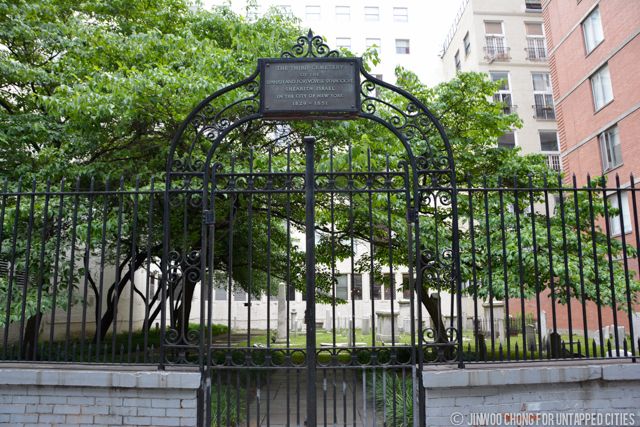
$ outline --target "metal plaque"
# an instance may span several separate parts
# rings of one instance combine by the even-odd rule
[[[261,83],[262,87],[261,106],[261,113],[266,116],[291,117],[347,117],[355,115],[359,110],[360,106],[359,87],[359,63],[357,58],[306,58],[302,59],[261,59]]]

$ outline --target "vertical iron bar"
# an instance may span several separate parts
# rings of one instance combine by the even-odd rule
[[[632,198],[633,212],[633,226],[635,231],[636,241],[636,248],[640,248],[640,233],[638,221],[638,213],[636,195],[635,179],[633,173],[630,176],[630,185]],[[631,351],[634,357],[632,359],[635,364],[636,361],[636,346],[635,333],[638,332],[634,330],[632,318],[630,321],[629,325],[630,329]],[[629,316],[632,316],[632,309],[631,303],[629,299],[630,295],[628,293],[628,298]],[[640,256],[636,255],[636,259],[638,263],[638,267],[640,268]]]
[[[315,137],[308,136],[303,138],[305,146],[306,161],[305,170],[305,195],[306,201],[305,205],[306,213],[305,223],[306,241],[305,251],[306,283],[306,322],[307,332],[306,336],[307,364],[307,427],[315,427],[317,422],[316,415],[316,357],[315,350],[316,346],[315,303],[315,192],[314,177],[315,173],[314,152]]]
[[[586,299],[583,266],[582,235],[582,231],[580,221],[580,209],[578,197],[578,190],[576,177],[573,173],[572,179],[574,199],[575,218],[576,226],[575,226],[577,238],[577,244],[579,268],[579,275],[581,294],[581,300],[583,324],[583,330],[586,355],[587,359],[589,355],[588,322],[586,312]]]
[[[531,221],[532,240],[535,284],[536,300],[536,311],[537,309],[536,318],[538,319],[537,323],[538,345],[538,358],[542,360],[542,337],[541,322],[540,315],[541,317],[540,285],[538,257],[538,249],[536,225],[536,218],[534,202],[532,178],[530,174],[528,177],[529,197],[529,205]],[[545,314],[545,322],[546,320],[546,312]]]
[[[526,322],[524,286],[524,276],[523,255],[521,230],[520,213],[520,202],[518,194],[518,182],[517,175],[514,179],[514,209],[516,224],[516,230],[518,257],[519,286],[520,294],[522,340],[523,344],[522,348],[523,352],[523,359],[527,361],[527,349]],[[519,355],[516,353],[516,360]]]
[[[568,262],[567,241],[567,231],[565,211],[565,203],[563,193],[562,175],[559,173],[557,177],[557,181],[559,190],[560,214],[562,234],[562,248],[564,272],[565,289],[569,336],[569,344],[570,352],[573,353],[573,323],[571,306],[572,302],[571,300],[569,268]]]
[[[51,318],[49,342],[49,349],[48,360],[51,361],[51,352],[53,348],[57,301],[59,281],[60,245],[62,229],[62,218],[64,214],[65,181],[63,177],[60,184],[60,192],[58,202],[59,203],[57,215],[56,237],[53,282],[53,288]],[[2,220],[0,217],[0,227],[2,227]],[[0,230],[0,235],[2,234]]]
[[[588,186],[587,186],[589,206],[589,215],[594,266],[596,298],[596,303],[598,319],[598,329],[601,357],[604,357],[604,346],[602,328],[602,314],[601,307],[600,284],[599,261],[597,247],[596,230],[593,201],[593,194],[597,189],[596,187],[592,187],[591,179],[589,175],[587,175],[587,180]],[[594,348],[594,357],[597,356]]]

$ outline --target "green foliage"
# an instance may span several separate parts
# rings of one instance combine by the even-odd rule
[[[384,370],[383,371],[368,375],[367,381],[372,385],[369,394],[374,401],[376,406],[376,413],[380,415],[385,415],[384,424],[390,426],[407,427],[413,425],[413,384],[411,376],[408,374],[404,377],[397,372]]]

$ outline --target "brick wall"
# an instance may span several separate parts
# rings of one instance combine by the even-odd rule
[[[200,374],[190,372],[126,371],[116,371],[9,368],[3,367],[0,371],[0,426],[97,426],[195,426],[197,415],[196,393],[200,383]]]
[[[626,425],[640,425],[640,365],[630,363],[624,364],[616,363],[575,366],[558,362],[551,365],[547,363],[527,366],[503,367],[498,366],[484,367],[471,366],[465,369],[437,369],[424,371],[423,381],[426,391],[426,402],[427,426],[474,425],[473,414],[493,414],[505,417],[512,414],[532,418],[567,413],[624,413],[633,415],[634,423]],[[504,423],[500,425],[521,425]]]

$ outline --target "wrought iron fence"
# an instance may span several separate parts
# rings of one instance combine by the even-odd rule
[[[638,340],[640,282],[637,276],[640,266],[637,250],[640,246],[638,190],[634,178],[607,183],[587,177],[584,181],[531,177],[465,179],[457,184],[460,253],[449,256],[459,257],[463,291],[459,295],[453,287],[432,286],[431,276],[437,274],[439,284],[450,271],[440,271],[424,259],[424,292],[438,302],[439,317],[423,306],[423,323],[416,325],[416,318],[394,318],[382,331],[371,327],[386,322],[385,313],[372,310],[376,319],[354,312],[357,324],[350,323],[351,314],[340,317],[334,309],[338,300],[379,307],[391,304],[400,315],[411,294],[408,266],[394,266],[396,276],[363,281],[361,272],[336,269],[327,288],[319,292],[318,355],[322,360],[322,340],[345,336],[345,346],[357,347],[361,334],[372,334],[379,350],[350,353],[350,357],[385,357],[385,333],[395,338],[397,348],[410,354],[411,340],[404,340],[413,328],[423,328],[426,338],[419,350],[425,363],[539,360],[578,358],[637,357],[640,344]],[[232,289],[204,289],[192,295],[196,315],[187,313],[180,285],[168,289],[162,274],[163,202],[168,193],[154,180],[144,183],[77,181],[70,183],[3,182],[0,193],[0,357],[4,360],[99,363],[148,363],[163,366],[178,353],[183,363],[200,363],[207,353],[215,361],[218,335],[227,343],[246,344],[247,320],[221,315],[220,325],[210,324],[199,314],[211,310],[225,311],[230,303],[252,312],[268,298],[253,294],[252,306],[247,306],[247,295],[228,280]],[[304,309],[287,313],[286,344],[266,349],[267,343],[254,338],[251,357],[295,360],[297,356],[285,349],[305,333]],[[171,326],[181,321],[189,337],[208,336],[210,341],[194,338],[195,346],[168,345]],[[302,294],[287,288],[282,298],[271,297],[272,313],[277,313],[277,304],[295,300],[304,305]],[[173,284],[187,271],[170,260],[164,260]],[[250,357],[240,351],[224,353],[232,357]],[[463,330],[457,330],[457,317],[463,317]],[[380,271],[372,259],[366,268]],[[186,221],[203,221],[200,217],[182,217]],[[339,296],[325,302],[328,294]],[[461,299],[462,313],[456,308]],[[432,232],[427,225],[422,232]]]

